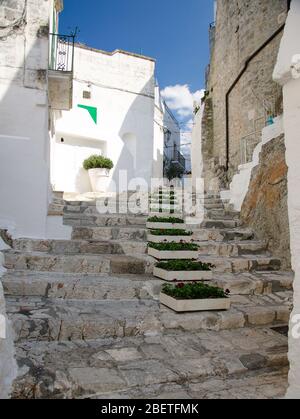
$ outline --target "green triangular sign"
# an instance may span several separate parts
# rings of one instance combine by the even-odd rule
[[[97,123],[97,108],[95,107],[88,106],[79,104],[78,107],[84,109],[88,111],[91,117],[95,123],[96,125]]]

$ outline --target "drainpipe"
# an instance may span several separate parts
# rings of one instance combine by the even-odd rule
[[[272,36],[265,41],[246,61],[241,71],[233,83],[230,87],[226,94],[226,106],[225,104],[226,110],[226,169],[228,172],[229,166],[229,159],[230,161],[229,154],[230,150],[229,139],[229,98],[230,94],[242,77],[246,71],[249,65],[254,58],[283,31],[285,27],[285,23],[279,27]],[[291,3],[291,0],[288,0],[288,11]]]

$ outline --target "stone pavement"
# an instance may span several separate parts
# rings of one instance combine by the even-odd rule
[[[287,337],[273,329],[287,326],[291,309],[293,275],[289,272],[281,272],[281,261],[269,254],[265,243],[256,240],[252,231],[241,225],[236,213],[225,209],[219,197],[205,197],[204,202],[206,217],[201,225],[193,227],[194,239],[199,245],[199,260],[213,262],[216,266],[213,275],[213,283],[232,292],[232,308],[228,311],[177,314],[159,304],[159,294],[162,282],[152,276],[155,260],[146,254],[146,217],[142,215],[99,215],[94,202],[66,202],[56,199],[54,205],[63,207],[65,224],[73,226],[72,241],[20,239],[13,242],[13,248],[5,252],[5,264],[8,270],[3,279],[8,314],[14,326],[19,374],[14,384],[14,398],[252,398],[279,398],[284,396],[287,384]]]

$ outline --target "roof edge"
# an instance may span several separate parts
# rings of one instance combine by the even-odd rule
[[[94,48],[84,45],[85,44],[76,43],[75,46],[76,47],[87,50],[92,51],[97,53],[101,53],[106,55],[113,56],[119,53],[120,54],[122,54],[138,58],[145,60],[147,60],[152,62],[156,62],[156,59],[153,58],[148,56],[144,56],[144,55],[131,52],[119,49],[117,49],[113,51],[112,52]]]

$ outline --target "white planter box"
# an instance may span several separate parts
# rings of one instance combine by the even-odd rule
[[[231,306],[230,298],[218,299],[193,300],[177,300],[161,292],[160,297],[160,303],[168,307],[177,312],[207,311],[224,310],[229,310]]]
[[[108,190],[110,179],[109,175],[110,171],[107,169],[96,168],[98,169],[92,169],[88,170],[90,180],[93,192],[105,192]]]
[[[178,243],[183,242],[187,243],[191,243],[193,239],[193,236],[169,236],[171,235],[165,236],[160,236],[156,235],[148,234],[147,238],[148,240],[148,242],[158,243],[162,243],[166,242],[169,243],[173,242]]]
[[[172,205],[164,204],[158,205],[160,204],[155,204],[151,203],[149,206],[151,212],[159,212],[160,210],[165,211],[175,211],[179,212],[181,209],[179,205]]]
[[[198,259],[198,251],[160,251],[150,247],[148,247],[148,254],[153,257],[159,260],[177,260],[175,259],[191,260]]]
[[[189,281],[211,281],[213,277],[213,275],[212,271],[169,271],[159,268],[155,267],[153,273],[154,276],[169,282],[173,282],[175,280],[182,282]]]
[[[185,224],[181,224],[163,223],[159,222],[155,223],[151,222],[147,222],[146,227],[149,229],[180,229],[184,230],[186,229],[186,225]]]

